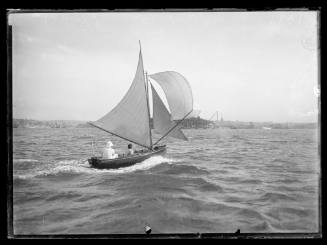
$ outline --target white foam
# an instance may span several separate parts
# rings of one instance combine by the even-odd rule
[[[15,180],[15,178],[20,179],[30,179],[35,177],[38,175],[32,174],[18,175],[14,174],[13,176]]]
[[[26,179],[41,176],[57,175],[63,173],[82,173],[93,174],[110,173],[119,174],[124,173],[128,173],[140,170],[146,170],[151,168],[162,163],[166,163],[171,164],[177,161],[172,159],[166,158],[162,156],[154,156],[144,161],[131,166],[115,169],[100,169],[92,168],[89,164],[86,159],[76,160],[68,160],[62,161],[52,164],[45,165],[38,169],[32,174],[20,175],[14,176],[22,179]]]
[[[128,173],[140,170],[147,170],[153,167],[162,163],[166,163],[171,164],[174,162],[176,162],[176,160],[171,159],[163,157],[164,156],[154,156],[144,161],[128,167],[125,167],[117,169],[112,169],[106,170],[107,172],[114,173]]]
[[[60,173],[78,173],[83,172],[83,168],[88,165],[81,163],[81,160],[67,160],[65,161],[61,161],[57,163],[49,165],[47,165],[47,167],[45,169],[38,171],[38,175],[46,176],[49,175],[56,175]]]
[[[14,175],[14,177],[21,179],[27,179],[36,177],[41,176],[56,175],[60,173],[65,173],[80,172],[79,169],[83,167],[81,166],[86,166],[87,162],[85,162],[86,164],[81,164],[81,160],[69,160],[65,161],[61,161],[53,164],[40,165],[38,168],[34,169],[34,172],[29,174],[19,175]]]

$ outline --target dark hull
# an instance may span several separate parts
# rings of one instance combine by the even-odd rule
[[[103,159],[95,157],[88,159],[89,164],[93,167],[103,169],[116,169],[118,168],[130,166],[143,161],[155,155],[159,155],[165,153],[166,149],[165,145],[161,146],[158,146],[154,148],[154,149],[150,151],[150,150],[137,151],[132,155],[119,157],[114,159]]]

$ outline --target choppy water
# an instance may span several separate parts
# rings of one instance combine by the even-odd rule
[[[238,228],[243,232],[318,232],[319,161],[317,135],[316,130],[258,130],[254,129],[238,130],[223,129],[207,130],[184,130],[190,141],[167,140],[168,149],[166,155],[154,157],[130,167],[114,170],[101,170],[90,168],[86,160],[92,153],[92,138],[95,142],[95,151],[99,151],[108,139],[112,140],[117,148],[126,148],[126,143],[96,129],[37,129],[14,129],[13,136],[13,182],[14,234],[75,234],[144,233],[144,225],[150,225],[154,233],[223,232],[235,232]]]

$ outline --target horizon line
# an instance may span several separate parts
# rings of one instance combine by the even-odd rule
[[[254,123],[292,123],[300,123],[304,124],[309,123],[318,123],[319,121],[320,120],[308,122],[302,122],[288,121],[284,122],[276,121],[251,121],[233,120],[225,120],[224,118],[223,122],[237,122]],[[23,118],[12,118],[12,120],[27,120],[44,121],[76,121],[88,123],[86,122],[92,122],[92,120],[86,120],[68,119],[41,119]],[[214,122],[214,120],[211,120],[203,118],[199,116],[200,118],[201,119]],[[221,120],[217,120],[220,122],[221,122]],[[198,117],[194,117],[192,118],[196,118]]]

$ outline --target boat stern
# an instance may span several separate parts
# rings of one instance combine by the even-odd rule
[[[98,158],[96,157],[90,157],[92,158],[88,159],[89,164],[92,166],[96,166],[98,162]]]

